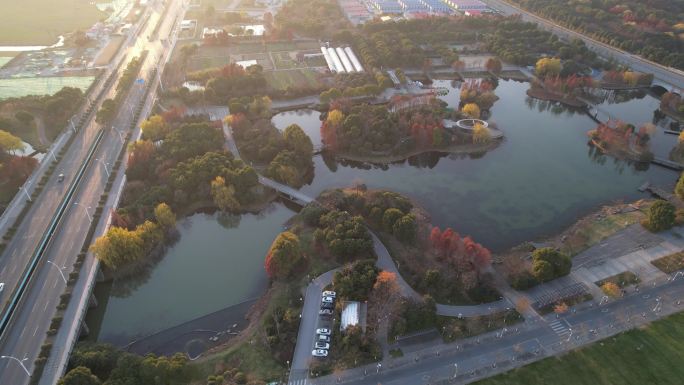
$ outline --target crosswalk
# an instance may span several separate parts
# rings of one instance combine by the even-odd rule
[[[292,380],[288,382],[288,385],[307,385],[307,379],[301,379],[297,380]]]
[[[554,322],[549,323],[549,325],[554,332],[561,338],[567,338],[571,333],[571,331],[565,321],[557,320],[552,321]]]
[[[290,373],[288,384],[289,385],[307,385],[309,384],[308,377],[308,370],[297,369],[293,369]]]

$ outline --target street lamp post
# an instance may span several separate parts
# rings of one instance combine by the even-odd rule
[[[25,361],[29,358],[25,357],[21,360],[18,359],[18,358],[11,356],[6,356],[2,355],[4,356],[0,356],[0,358],[5,359],[10,359],[15,361],[19,363],[23,370],[26,372],[27,376],[31,377],[31,374],[24,364],[24,360]]]
[[[77,202],[76,202],[73,204],[79,206],[83,207],[86,214],[91,224],[93,219],[88,210],[88,209],[92,208],[90,206],[86,206],[81,204]]]
[[[28,184],[29,181],[27,179],[27,183],[19,187],[19,190],[24,192],[29,202],[33,202],[32,201],[31,197],[26,188],[25,185]]]
[[[55,267],[59,271],[60,275],[63,280],[65,284],[67,284],[67,280],[63,272],[63,269],[66,269],[66,266],[60,267],[52,261],[48,260],[46,262],[50,264]]]
[[[116,128],[117,127],[112,126],[112,128],[116,131],[119,136],[122,143],[126,142],[125,141],[121,131]]]
[[[94,159],[102,164],[108,178],[109,176],[110,178],[110,174],[107,168],[107,163],[98,158]]]

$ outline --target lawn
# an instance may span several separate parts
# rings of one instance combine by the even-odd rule
[[[3,1],[0,16],[0,45],[50,45],[56,43],[58,36],[79,29],[86,29],[107,15],[98,10],[90,0],[25,0],[23,1]]]
[[[666,273],[671,273],[679,270],[684,269],[684,252],[680,252],[672,254],[657,259],[650,262],[657,268]]]
[[[51,77],[12,78],[0,79],[0,100],[12,97],[20,97],[28,95],[51,95],[57,92],[66,86],[79,88],[84,91],[88,89],[94,80],[95,76],[66,76],[62,77],[56,76]]]
[[[657,322],[643,329],[630,331],[557,358],[549,358],[502,375],[478,382],[477,385],[518,385],[539,384],[572,385],[584,384],[599,385],[681,385],[684,375],[684,313],[680,313]]]
[[[597,282],[596,281],[596,285],[600,287],[607,282],[611,282],[617,285],[621,288],[623,288],[630,285],[639,283],[640,279],[633,273],[629,271],[626,271],[621,273],[604,279]]]
[[[305,69],[298,69],[296,70],[291,70],[268,72],[264,73],[267,81],[272,88],[279,90],[285,90],[292,86],[309,87],[319,87],[321,84],[318,80],[316,71]]]

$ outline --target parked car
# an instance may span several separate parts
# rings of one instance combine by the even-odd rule
[[[0,283],[0,292],[2,292],[4,288],[4,283]]]
[[[318,335],[317,341],[318,340],[320,342],[328,342],[328,344],[331,340],[330,336],[324,335]]]
[[[322,300],[323,303],[333,303],[335,299],[332,297],[323,297]]]
[[[325,308],[320,310],[319,311],[319,315],[321,315],[328,316],[333,315],[333,311],[334,310]]]
[[[323,291],[322,295],[324,296],[322,297],[331,297],[336,298],[336,292],[334,291]]]
[[[318,349],[324,349],[328,350],[330,348],[330,344],[329,343],[321,342],[316,342],[315,344],[315,348]]]
[[[322,335],[327,335],[327,336],[331,335],[331,333],[330,329],[324,328],[320,328],[316,330],[316,333]]]
[[[330,309],[330,310],[334,308],[334,304],[332,303],[322,303],[321,305],[321,309]]]
[[[323,349],[316,349],[312,351],[312,355],[316,357],[327,357],[328,355],[328,351]]]

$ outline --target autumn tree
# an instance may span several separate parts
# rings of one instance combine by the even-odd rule
[[[469,103],[464,105],[463,110],[462,108],[463,113],[470,117],[475,119],[479,119],[481,114],[480,109],[478,105],[474,103]]]
[[[474,125],[473,130],[473,143],[480,144],[484,143],[488,143],[491,139],[491,135],[490,131],[487,127],[482,124],[478,122]]]
[[[684,171],[680,176],[675,187],[675,193],[680,199],[684,200]]]
[[[542,58],[537,61],[535,68],[536,75],[542,78],[549,77],[554,77],[559,75],[562,69],[561,62],[559,58]]]
[[[518,299],[515,303],[515,310],[522,314],[528,311],[529,310],[531,305],[529,300],[525,297],[522,296],[518,298]]]
[[[300,245],[299,238],[292,232],[287,231],[279,234],[274,241],[266,257],[265,266],[267,272],[271,278],[278,279],[289,277],[293,274],[296,268],[304,259]]]
[[[560,302],[560,303],[555,304],[553,310],[555,314],[562,314],[566,313],[569,309],[568,305],[564,302]]]
[[[605,295],[606,295],[613,298],[620,296],[621,292],[620,288],[616,283],[612,282],[605,282],[602,286],[601,284],[601,289]]]
[[[143,135],[144,139],[148,139],[154,141],[160,140],[164,138],[168,132],[169,128],[162,116],[158,115],[153,115],[141,123],[141,128]]]
[[[137,232],[117,227],[111,227],[104,236],[99,237],[91,247],[91,250],[100,261],[108,267],[115,270],[126,264],[140,260],[144,255],[144,244],[143,240]]]
[[[154,215],[157,222],[166,232],[174,228],[176,224],[176,215],[172,210],[167,204],[162,202],[155,207],[154,211]]]
[[[0,151],[8,153],[13,153],[16,151],[22,151],[25,147],[22,141],[19,137],[15,136],[8,132],[0,129]]]
[[[223,211],[230,211],[234,212],[240,209],[240,204],[235,195],[235,188],[230,184],[227,185],[225,179],[218,175],[211,183],[211,193],[214,203]]]
[[[502,64],[500,60],[496,58],[491,57],[486,60],[485,66],[486,70],[491,72],[495,74],[499,74],[502,70]]]
[[[370,306],[378,317],[387,316],[394,311],[399,303],[401,296],[401,290],[397,281],[397,277],[395,273],[386,271],[381,271],[377,276],[374,284],[369,296],[369,300]]]

